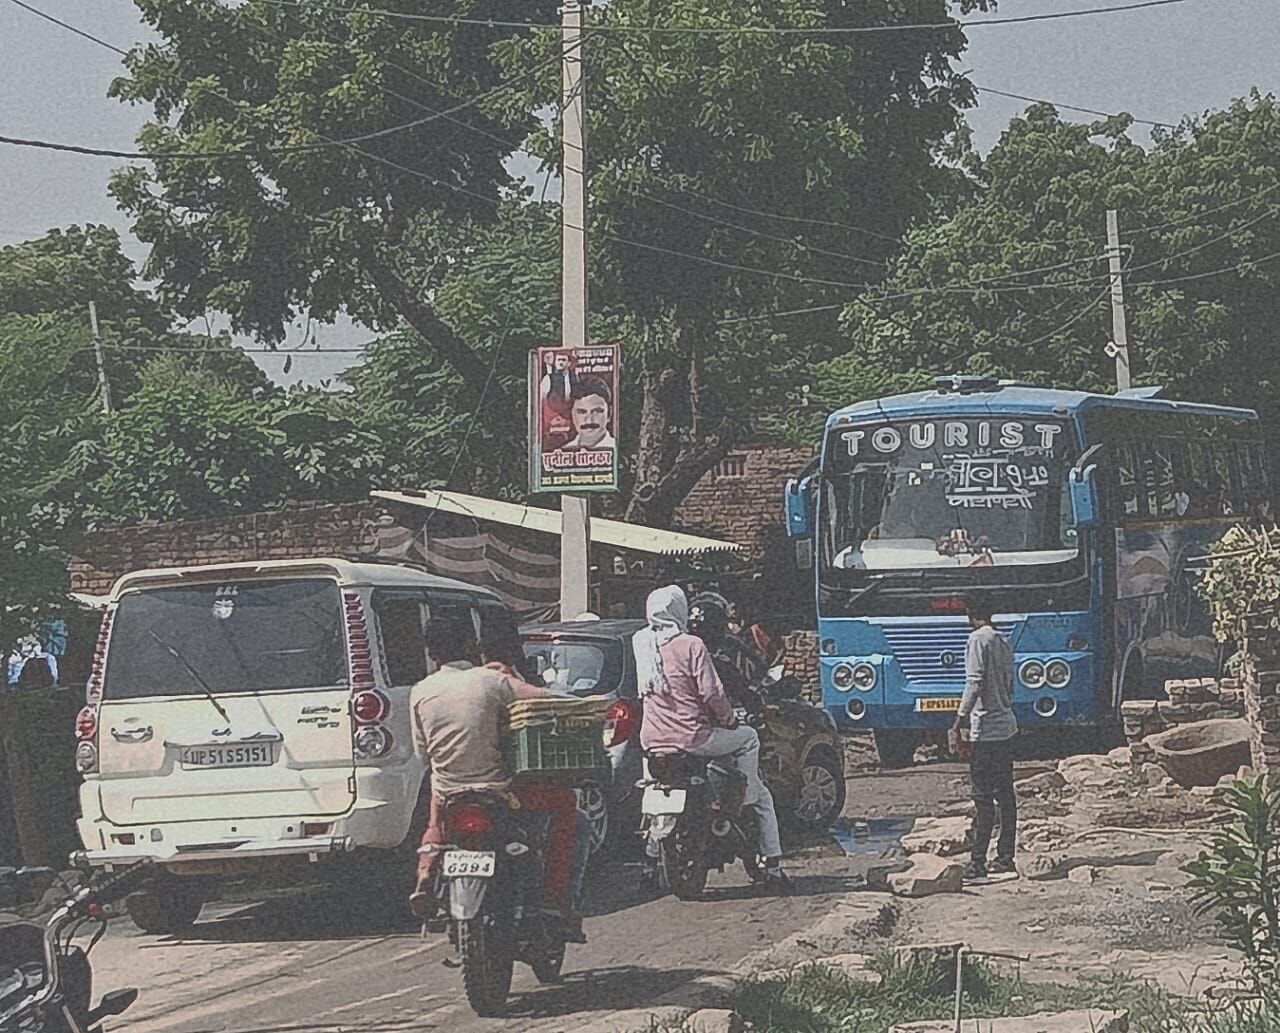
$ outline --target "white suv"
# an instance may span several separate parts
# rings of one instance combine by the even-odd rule
[[[497,597],[485,590],[399,566],[318,559],[148,570],[127,574],[114,586],[100,635],[84,708],[78,716],[76,762],[84,777],[78,830],[84,848],[75,861],[108,868],[151,857],[169,876],[129,901],[130,914],[144,931],[175,933],[195,922],[214,876],[264,873],[299,863],[329,862],[362,848],[376,848],[411,882],[415,842],[426,816],[425,770],[412,748],[409,690],[430,671],[423,640],[429,621],[442,615],[469,622],[479,631],[482,617],[514,622]]]

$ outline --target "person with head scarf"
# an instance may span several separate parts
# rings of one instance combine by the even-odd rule
[[[728,758],[747,780],[746,802],[757,814],[760,833],[760,851],[765,861],[764,884],[769,891],[784,892],[788,883],[780,868],[782,849],[773,798],[759,775],[760,740],[754,728],[739,724],[704,641],[688,632],[689,605],[684,592],[674,585],[652,591],[646,603],[647,626],[634,634],[633,643],[640,696],[643,702],[641,745],[649,753],[682,752],[702,758]]]

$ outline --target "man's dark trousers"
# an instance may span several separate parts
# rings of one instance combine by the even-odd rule
[[[975,829],[972,860],[985,867],[995,822],[996,806],[1000,809],[1000,834],[997,846],[997,859],[1012,863],[1015,856],[1017,804],[1013,778],[1014,738],[1000,741],[976,741],[972,743],[971,772],[972,794],[976,809]]]

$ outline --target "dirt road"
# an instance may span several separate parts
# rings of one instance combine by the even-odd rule
[[[122,1033],[317,1033],[340,1030],[367,1033],[448,1028],[456,1032],[498,1028],[504,1023],[474,1018],[462,996],[460,972],[446,965],[451,953],[444,935],[424,940],[413,930],[369,929],[334,893],[296,894],[246,906],[210,905],[189,937],[179,940],[141,935],[122,919],[94,954],[97,989],[133,984],[143,990],[138,1003],[116,1027]],[[762,899],[750,894],[741,869],[713,878],[706,902],[688,903],[639,896],[633,870],[616,864],[596,872],[586,927],[591,943],[568,949],[563,985],[540,987],[528,969],[518,965],[508,1024],[513,1028],[550,1032],[577,1028],[601,1012],[645,1006],[699,976],[721,972],[771,942],[815,923],[853,885],[845,859],[812,851],[792,864],[796,893],[786,899]]]

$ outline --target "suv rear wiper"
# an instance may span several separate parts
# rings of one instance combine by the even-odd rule
[[[152,629],[148,629],[148,634],[167,652],[180,663],[192,679],[202,691],[223,720],[228,726],[231,722],[228,714],[216,697],[209,685],[199,673],[176,648],[165,641]]]

